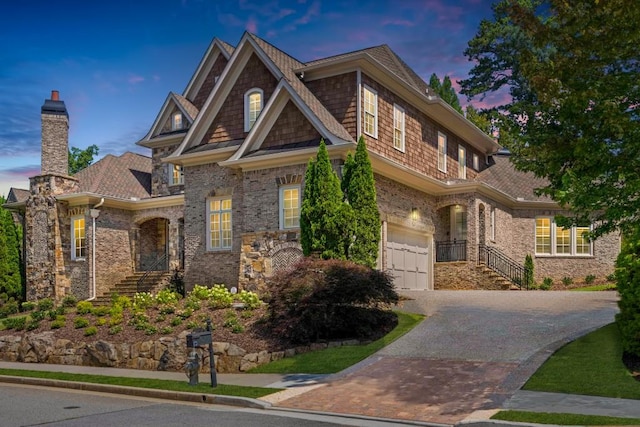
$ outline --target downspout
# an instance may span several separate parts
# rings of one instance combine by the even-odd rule
[[[100,212],[97,208],[101,207],[104,203],[104,198],[101,198],[101,201],[90,210],[90,214],[92,218],[92,269],[91,267],[92,285],[89,301],[96,299],[96,276],[95,272],[96,258],[96,252],[95,254],[96,246],[96,218],[99,216]]]

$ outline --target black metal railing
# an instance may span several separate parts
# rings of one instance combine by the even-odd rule
[[[147,290],[144,285],[146,280],[150,274],[159,271],[168,271],[167,262],[168,257],[166,253],[161,256],[157,258],[155,262],[149,266],[145,268],[145,273],[140,278],[137,282],[137,292],[142,292]]]
[[[436,262],[467,261],[467,240],[454,240],[452,241],[444,241],[436,242]]]
[[[526,269],[523,265],[505,255],[498,249],[494,247],[482,245],[479,245],[478,256],[478,264],[483,264],[522,289],[523,287],[528,290],[530,283],[528,283],[529,279],[527,278]]]

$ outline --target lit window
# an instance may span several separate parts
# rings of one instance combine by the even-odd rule
[[[71,222],[72,226],[72,240],[71,257],[73,260],[77,260],[84,259],[86,255],[86,240],[85,221],[85,217],[73,217]]]
[[[228,198],[221,198],[209,199],[207,208],[208,222],[207,229],[208,237],[208,250],[232,249],[232,201],[229,196]]]
[[[405,113],[403,109],[398,105],[394,105],[394,141],[393,143],[395,148],[403,152],[405,151]]]
[[[245,93],[245,131],[249,132],[257,120],[262,110],[263,106],[263,91],[258,88],[253,88]]]
[[[300,186],[288,186],[280,188],[280,229],[297,228],[300,226]]]
[[[171,185],[181,185],[184,183],[183,168],[181,165],[173,164],[171,166],[170,164],[171,170]]]
[[[172,117],[172,122],[171,126],[172,130],[181,130],[183,127],[183,118],[182,114],[178,112],[179,113],[174,113]]]
[[[473,169],[477,171],[479,171],[480,168],[479,163],[479,157],[475,152],[472,156]]]
[[[438,135],[438,169],[443,172],[447,173],[447,136],[439,132]]]
[[[536,220],[536,254],[541,255],[573,256],[577,255],[586,256],[592,255],[592,242],[587,238],[591,228],[587,226],[576,226],[566,229],[557,225],[552,217],[538,217]],[[551,242],[554,242],[553,246]]]
[[[377,139],[377,94],[374,90],[370,88],[365,86],[364,89],[364,133],[369,135]]]
[[[466,179],[466,148],[460,145],[458,147],[458,177],[461,179]]]

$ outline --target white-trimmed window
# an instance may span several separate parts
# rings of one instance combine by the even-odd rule
[[[458,178],[462,179],[466,179],[466,170],[467,172],[466,163],[466,149],[463,145],[458,145]]]
[[[400,151],[405,152],[405,112],[403,108],[399,106],[394,104],[394,147]]]
[[[252,88],[245,93],[244,100],[244,119],[245,117],[244,129],[247,133],[251,129],[261,112],[263,107],[263,93],[262,89],[256,88]]]
[[[479,171],[480,167],[479,164],[479,158],[478,154],[474,153],[473,152],[472,159],[472,166],[474,170]]]
[[[171,164],[169,165],[170,169],[170,185],[180,185],[184,184],[183,166],[175,164]]]
[[[363,127],[364,133],[377,139],[377,126],[378,122],[377,105],[377,93],[371,88],[365,85],[363,90],[364,110],[364,120]]]
[[[232,198],[230,196],[222,198],[212,198],[208,199],[207,208],[207,233],[208,237],[207,242],[207,250],[214,250],[231,249],[232,245]]]
[[[535,231],[535,251],[537,255],[570,256],[590,256],[592,253],[592,244],[586,236],[590,232],[591,228],[587,226],[575,226],[565,229],[556,224],[553,217],[537,217]]]
[[[438,133],[438,169],[443,172],[447,173],[447,136],[439,131]]]
[[[300,225],[300,221],[301,193],[299,184],[294,186],[286,186],[280,187],[279,196],[279,210],[280,228],[283,229],[298,228]]]
[[[85,220],[84,216],[74,216],[71,220],[71,231],[72,235],[71,244],[71,260],[81,260],[85,259],[86,255],[86,237]]]
[[[172,115],[171,124],[171,129],[174,131],[183,129],[183,118],[182,113],[178,112],[177,112]]]

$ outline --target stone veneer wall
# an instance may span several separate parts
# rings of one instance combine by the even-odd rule
[[[114,344],[106,341],[74,342],[64,339],[56,339],[52,330],[42,333],[19,336],[8,335],[0,337],[0,360],[12,362],[39,363],[127,368],[132,369],[181,371],[187,359],[186,335],[190,332],[186,331],[176,336],[169,336],[143,342]],[[231,343],[213,342],[215,370],[219,373],[231,373],[244,372],[262,364],[303,353],[332,347],[361,344],[357,339],[324,343],[319,343],[272,352],[264,351],[251,353]],[[200,357],[200,372],[209,372],[208,351],[200,348],[196,350]]]
[[[435,264],[434,273],[434,290],[509,290],[509,284],[499,283],[487,274],[483,274],[482,270],[477,267],[475,262],[441,262]]]
[[[166,146],[152,149],[152,177],[151,181],[152,193],[153,196],[162,196],[178,194],[184,192],[184,184],[180,185],[170,185],[170,174],[172,174],[172,165],[168,163],[163,163],[162,160],[169,155],[174,152],[178,145],[178,143]]]

